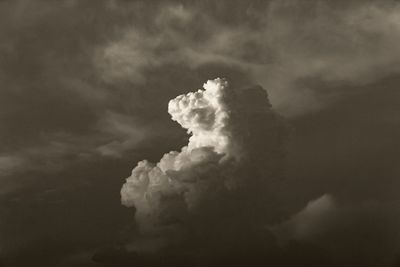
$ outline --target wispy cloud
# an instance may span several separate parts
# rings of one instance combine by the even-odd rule
[[[193,69],[213,63],[231,66],[247,73],[270,92],[272,103],[283,113],[289,115],[297,115],[328,104],[332,95],[337,96],[344,93],[333,88],[338,84],[348,85],[369,83],[386,76],[399,72],[400,51],[397,45],[400,39],[400,6],[395,3],[380,4],[376,3],[336,5],[325,2],[312,3],[272,1],[257,10],[249,5],[246,10],[247,18],[234,25],[221,22],[204,11],[201,6],[189,7],[182,5],[171,5],[157,13],[153,24],[149,26],[153,31],[143,31],[138,27],[127,27],[120,40],[114,40],[99,50],[99,65],[105,78],[125,79],[142,84],[146,79],[146,70],[170,64],[183,64]],[[203,27],[195,26],[196,22]]]

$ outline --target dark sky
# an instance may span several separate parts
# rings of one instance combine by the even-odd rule
[[[328,263],[343,266],[394,266],[397,260],[400,265],[400,140],[400,4],[396,1],[186,1],[78,1],[5,0],[0,2],[0,256],[5,266],[97,266],[89,260],[97,250],[123,243],[135,231],[134,212],[120,205],[120,188],[136,163],[145,158],[156,162],[165,152],[182,147],[187,141],[185,131],[172,121],[167,111],[168,101],[178,95],[199,88],[208,78],[225,77],[237,88],[259,85],[266,89],[273,107],[290,125],[284,186],[279,193],[284,200],[285,219],[272,227],[285,238],[298,242],[293,249],[290,245],[288,255],[296,260],[314,260],[324,251]],[[303,248],[310,255],[304,259],[300,257]]]

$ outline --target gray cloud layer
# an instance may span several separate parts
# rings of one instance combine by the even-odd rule
[[[399,156],[398,81],[400,53],[398,45],[400,37],[400,5],[395,1],[152,1],[0,1],[0,200],[0,230],[2,254],[12,251],[19,256],[32,250],[32,243],[42,242],[44,250],[66,249],[71,234],[87,249],[111,238],[103,236],[117,232],[112,225],[123,224],[125,210],[120,210],[118,191],[122,181],[113,178],[127,176],[133,163],[145,157],[156,162],[163,153],[187,143],[184,131],[171,121],[165,111],[169,100],[189,88],[195,88],[205,80],[218,76],[227,77],[236,88],[260,83],[267,91],[274,108],[290,119],[295,128],[289,154],[287,186],[280,191],[287,201],[282,208],[295,215],[311,200],[330,193],[337,206],[328,213],[337,218],[330,223],[319,223],[323,238],[313,240],[329,251],[329,244],[342,244],[336,240],[327,242],[323,237],[347,228],[351,232],[370,218],[383,218],[390,223],[374,224],[368,228],[384,238],[389,251],[398,250],[398,245],[382,229],[396,232],[398,192],[400,170],[396,160]],[[376,249],[378,256],[387,255],[372,245],[368,253]],[[76,218],[85,218],[81,227],[76,222]],[[301,221],[302,216],[293,215],[294,221]],[[343,243],[350,238],[337,235]],[[32,220],[38,222],[28,225],[23,222]],[[354,218],[345,219],[354,210]],[[58,241],[51,241],[51,236],[57,236]]]
[[[296,115],[324,106],[337,97],[347,93],[353,93],[350,88],[342,92],[334,87],[340,85],[366,84],[399,71],[400,52],[397,45],[400,39],[399,6],[394,3],[350,3],[346,5],[337,5],[327,2],[301,3],[297,1],[283,2],[273,1],[265,5],[253,4],[242,6],[244,17],[235,24],[225,23],[210,15],[204,7],[178,4],[160,8],[150,25],[152,32],[135,27],[127,27],[120,40],[112,41],[100,51],[99,61],[104,79],[109,80],[127,79],[137,83],[144,83],[146,70],[170,64],[185,65],[193,69],[212,63],[234,67],[249,75],[253,82],[259,83],[269,90],[272,102],[283,114]],[[204,26],[200,28],[195,24]]]

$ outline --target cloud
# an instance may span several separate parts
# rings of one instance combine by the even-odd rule
[[[218,180],[207,182],[211,170],[215,171],[214,175],[218,178],[217,166],[225,153],[227,158],[235,155],[229,151],[234,144],[231,139],[230,118],[234,114],[229,114],[228,105],[228,83],[220,79],[207,82],[204,86],[205,90],[180,96],[170,101],[168,110],[174,120],[187,129],[191,136],[187,147],[182,148],[180,153],[174,151],[164,155],[157,166],[146,161],[139,162],[137,167],[132,172],[131,176],[121,190],[122,204],[129,206],[135,206],[137,210],[136,215],[139,221],[146,220],[142,227],[151,224],[151,216],[157,221],[157,216],[164,212],[162,206],[165,201],[164,198],[169,196],[174,201],[181,202],[189,209],[197,205],[196,197],[201,197],[201,190],[205,190],[213,184],[217,185]],[[204,177],[206,183],[201,186],[200,177]],[[150,218],[150,224],[146,221]],[[224,182],[220,177],[220,182]]]
[[[107,134],[108,139],[112,140],[101,145],[97,149],[101,155],[107,156],[118,157],[122,156],[125,152],[136,147],[145,140],[149,139],[149,136],[156,135],[146,127],[149,127],[142,124],[130,116],[109,111],[105,115],[99,123],[98,128],[103,132]]]
[[[241,100],[240,117],[245,116],[251,137],[238,148],[246,147],[238,164],[232,159],[232,166],[242,166],[243,177],[279,177],[283,168],[278,163],[283,155],[281,144],[285,138],[279,127],[265,125],[265,119],[245,115],[254,107],[244,104],[266,99],[261,93],[239,93],[241,85],[258,83],[267,89],[274,109],[287,116],[297,116],[321,108],[330,109],[330,114],[318,112],[318,120],[299,121],[297,125],[305,129],[298,139],[297,153],[293,160],[298,167],[292,172],[291,185],[277,190],[275,182],[260,187],[256,180],[252,189],[243,189],[242,199],[224,202],[232,215],[220,214],[231,222],[216,223],[197,218],[193,225],[215,225],[215,239],[228,231],[250,233],[253,226],[245,225],[244,221],[257,215],[245,213],[243,206],[251,213],[264,208],[269,212],[261,213],[262,221],[278,218],[273,210],[287,207],[275,203],[274,195],[304,195],[301,202],[293,196],[287,196],[287,202],[296,207],[329,189],[332,195],[309,205],[296,220],[298,239],[316,242],[325,247],[334,241],[325,242],[320,236],[335,232],[334,224],[359,226],[371,220],[363,217],[379,218],[383,215],[384,221],[395,221],[397,206],[385,203],[384,198],[396,199],[397,171],[395,160],[397,156],[397,95],[380,90],[389,83],[380,79],[399,73],[399,6],[398,2],[347,1],[343,3],[328,1],[309,2],[299,1],[228,1],[161,2],[125,1],[60,1],[52,3],[45,1],[4,1],[0,3],[0,148],[0,169],[2,193],[17,188],[29,201],[30,195],[19,187],[34,190],[49,183],[43,181],[48,175],[53,187],[79,179],[83,183],[102,172],[105,181],[112,176],[122,177],[130,165],[126,159],[136,160],[139,153],[153,161],[163,153],[186,142],[178,126],[168,119],[167,108],[168,100],[215,74],[227,76]],[[220,155],[207,148],[185,156],[199,163],[187,168],[196,171],[196,178],[206,176],[215,166],[225,178],[229,163],[220,164]],[[175,218],[193,218],[194,214],[183,212],[189,203],[204,203],[194,197],[187,200],[171,200],[167,215],[157,218],[158,225],[185,224]],[[349,101],[349,107],[343,107],[335,100],[359,93],[370,100],[361,112],[359,102]],[[378,205],[343,203],[343,196],[350,199],[378,198]],[[31,212],[27,203],[25,212],[12,207],[1,210],[19,222],[22,214]],[[178,120],[185,123],[208,124],[210,115],[207,110],[202,110],[195,121]],[[117,169],[114,174],[98,169],[97,165],[106,166],[105,160]],[[75,174],[67,177],[63,174],[77,171],[77,165],[85,169],[80,176]],[[269,199],[259,202],[253,199],[257,194]],[[345,244],[348,239],[338,234],[339,244]],[[375,224],[373,234],[386,227]],[[199,137],[196,142],[202,146],[207,138]],[[142,165],[150,169],[158,167],[149,162]],[[192,175],[187,171],[179,174],[181,179]],[[225,184],[215,188],[225,193]],[[367,90],[376,90],[377,94],[367,95]],[[262,195],[258,188],[271,191]],[[262,202],[260,209],[252,204]],[[248,156],[245,151],[258,151]],[[190,196],[203,196],[201,191]],[[384,124],[384,120],[391,120],[393,124]],[[92,182],[102,189],[104,184]],[[164,162],[171,162],[174,154]],[[216,211],[221,211],[215,200]],[[233,133],[242,134],[236,128]],[[389,108],[387,114],[380,113]]]
[[[0,176],[5,176],[11,172],[12,170],[18,168],[22,163],[23,165],[23,160],[17,157],[9,156],[11,155],[7,155],[5,156],[0,156]]]
[[[314,238],[319,235],[320,227],[326,221],[331,219],[332,215],[337,208],[334,198],[330,195],[325,194],[317,199],[309,202],[304,209],[296,214],[289,220],[275,228],[275,232],[276,232],[281,243],[287,242],[292,239],[297,240],[309,240]]]
[[[399,72],[400,52],[397,45],[400,38],[400,26],[399,22],[400,6],[396,3],[381,3],[369,2],[362,4],[356,2],[340,5],[322,1],[314,3],[271,1],[263,5],[250,4],[243,6],[234,3],[234,8],[243,10],[245,14],[232,24],[222,21],[206,11],[209,6],[196,5],[192,6],[173,4],[157,11],[155,21],[151,26],[152,31],[144,31],[137,27],[127,27],[121,38],[99,47],[100,63],[104,76],[130,80],[136,83],[143,83],[146,79],[147,70],[168,65],[185,65],[195,70],[204,65],[215,64],[230,66],[250,75],[254,81],[269,89],[271,101],[279,112],[291,116],[299,115],[326,106],[338,97],[348,94],[352,85],[370,83]],[[337,90],[337,84],[349,89]]]
[[[310,201],[303,210],[292,216],[292,218],[283,223],[272,228],[284,248],[290,242],[295,241],[301,244],[312,244],[326,252],[332,260],[333,266],[341,266],[344,264],[351,264],[359,266],[369,264],[376,266],[393,266],[400,250],[400,229],[399,225],[400,219],[400,210],[397,203],[393,202],[382,202],[367,200],[349,202],[334,198],[333,196],[326,194],[317,199]]]
[[[204,89],[178,96],[169,102],[168,111],[173,119],[190,133],[189,143],[179,151],[172,151],[164,155],[159,162],[155,164],[145,160],[138,163],[121,189],[121,203],[128,207],[135,207],[136,211],[135,216],[142,234],[149,239],[153,239],[160,246],[170,245],[175,242],[186,242],[186,238],[197,240],[202,243],[205,236],[225,240],[233,238],[232,231],[241,231],[249,234],[245,242],[254,242],[252,235],[262,229],[267,221],[277,219],[276,215],[279,208],[274,192],[277,188],[276,182],[280,175],[280,165],[283,159],[285,123],[271,110],[266,93],[260,86],[242,90],[231,88],[226,80],[217,78],[204,83]],[[221,247],[224,241],[215,241],[216,249],[237,250],[239,245],[235,240],[231,247]],[[209,249],[199,247],[202,254]],[[226,220],[230,221],[229,226],[225,225]],[[222,254],[216,257],[225,257]]]

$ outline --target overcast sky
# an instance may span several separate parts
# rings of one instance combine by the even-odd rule
[[[168,114],[168,101],[181,94],[196,90],[207,80],[224,76],[235,89],[259,85],[267,91],[273,109],[287,121],[290,130],[287,138],[284,184],[278,193],[283,200],[284,217],[269,226],[295,262],[320,260],[335,266],[391,266],[400,261],[400,115],[400,3],[395,1],[156,1],[0,0],[0,257],[6,266],[96,266],[91,260],[92,255],[105,247],[112,247],[125,242],[136,229],[134,211],[120,205],[120,188],[138,161],[146,159],[156,162],[168,151],[179,149],[188,142],[188,135]],[[287,240],[296,240],[295,248],[286,244]]]

